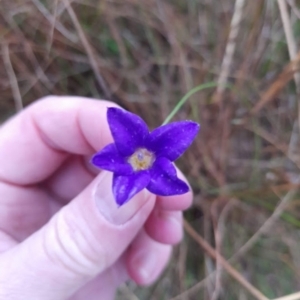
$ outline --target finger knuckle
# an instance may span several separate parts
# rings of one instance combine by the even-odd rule
[[[73,216],[61,210],[52,220],[53,224],[48,232],[45,236],[44,243],[45,252],[51,262],[60,266],[66,270],[74,274],[74,273],[80,276],[94,276],[106,267],[106,253],[101,244],[96,241],[94,236],[89,232],[88,228],[83,229]]]

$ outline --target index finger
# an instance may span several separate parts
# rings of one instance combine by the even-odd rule
[[[107,101],[100,101],[82,97],[60,96],[50,96],[35,103],[8,121],[1,127],[0,134],[0,180],[15,184],[30,184],[41,182],[54,172],[70,154],[85,155],[90,155],[112,141],[112,139],[106,118],[107,107],[116,106],[114,103]]]

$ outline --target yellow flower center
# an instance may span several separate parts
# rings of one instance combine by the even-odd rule
[[[155,157],[153,153],[144,148],[139,148],[141,149],[137,149],[128,159],[128,163],[133,167],[134,171],[137,171],[149,169],[152,165],[155,159]]]

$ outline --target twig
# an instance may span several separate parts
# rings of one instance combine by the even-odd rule
[[[17,111],[21,111],[23,109],[23,105],[21,95],[18,84],[17,78],[15,74],[14,70],[12,66],[9,53],[9,49],[8,45],[4,42],[2,42],[2,47],[3,59],[7,74],[8,74],[9,79],[15,104],[16,109]]]
[[[299,300],[300,298],[300,292],[299,292],[285,296],[274,299],[272,300]]]
[[[102,76],[99,71],[99,67],[92,48],[87,39],[83,31],[76,15],[72,7],[69,2],[69,0],[63,0],[64,3],[68,12],[77,31],[82,44],[85,49],[97,81],[101,88],[102,88],[104,95],[107,99],[111,99],[111,94]]]
[[[235,269],[216,251],[191,227],[187,221],[184,222],[184,227],[185,229],[188,233],[203,249],[206,253],[214,259],[219,261],[219,262],[226,271],[236,280],[253,296],[257,299],[260,300],[269,300],[269,299],[253,286]]]
[[[294,13],[299,20],[300,18],[300,11],[296,6],[295,0],[287,0],[288,3],[291,7]]]
[[[54,35],[53,34],[53,29],[54,27],[64,36],[69,40],[74,43],[78,43],[78,39],[76,35],[75,35],[63,26],[63,24],[57,20],[56,19],[56,12],[57,0],[55,0],[55,5],[54,3],[55,9],[55,13],[53,16],[48,10],[40,1],[36,0],[31,0],[36,7],[50,24],[51,24],[52,28],[51,27],[51,32],[50,36]]]
[[[238,202],[234,199],[230,199],[229,201],[222,210],[218,217],[217,212],[216,204],[212,206],[212,212],[214,219],[215,242],[216,246],[216,250],[221,254],[222,254],[222,245],[224,233],[225,223],[225,221],[229,213],[234,205]],[[216,286],[212,299],[219,299],[222,290],[221,279],[223,273],[223,269],[222,266],[218,260],[216,260],[216,268],[215,272],[216,282]]]
[[[115,40],[117,44],[118,48],[120,52],[120,56],[121,62],[123,67],[128,67],[130,63],[127,56],[127,53],[125,45],[121,35],[121,31],[118,28],[114,17],[111,13],[111,9],[107,9],[105,10],[106,14],[106,18],[108,26],[111,32],[112,36]],[[106,3],[104,0],[103,5],[107,5],[107,1]]]
[[[53,22],[52,22],[49,36],[48,40],[49,42],[47,46],[48,50],[48,54],[49,56],[50,52],[53,42],[54,34],[54,30],[57,25],[57,12],[58,0],[54,0],[53,6],[54,4],[53,12],[54,10],[53,18]]]
[[[279,218],[282,213],[285,209],[287,205],[297,192],[297,189],[292,189],[284,196],[272,214],[264,223],[247,242],[228,260],[231,262],[235,260],[243,255],[250,250],[260,237],[270,229]]]
[[[255,115],[257,113],[267,104],[276,98],[276,96],[287,84],[293,77],[296,70],[299,70],[300,56],[300,52],[298,52],[297,55],[294,60],[290,61],[269,88],[263,92],[259,100],[250,111],[249,116]]]
[[[288,50],[290,58],[290,60],[292,60],[296,59],[297,53],[297,48],[293,33],[291,24],[288,12],[287,5],[285,0],[277,0],[283,25],[286,38],[287,42]],[[300,73],[296,72],[294,75],[294,79],[296,84],[297,92],[299,92],[300,90]]]
[[[233,57],[235,51],[236,45],[236,38],[237,38],[243,13],[243,8],[245,1],[246,0],[236,0],[232,20],[231,19],[230,31],[222,63],[220,74],[218,81],[218,85],[216,93],[216,100],[218,101],[221,97],[226,87],[227,79],[229,75],[230,71],[230,67],[232,63]]]
[[[280,143],[268,132],[262,128],[257,126],[254,128],[249,127],[251,126],[245,126],[245,130],[246,129],[253,132],[261,137],[267,141],[274,146],[277,150],[281,151],[284,155],[300,169],[300,164],[298,160],[292,155],[290,154],[288,146],[286,144]]]
[[[283,25],[287,43],[290,59],[290,60],[294,60],[296,58],[297,54],[297,48],[289,16],[288,11],[287,5],[285,0],[277,0]],[[300,92],[300,73],[295,71],[297,71],[295,66],[294,71],[294,79],[298,96],[299,98]],[[298,100],[298,125],[300,129],[300,100]]]
[[[230,263],[234,263],[240,256],[245,254],[254,245],[257,240],[263,233],[267,231],[268,228],[274,224],[274,223],[279,217],[283,211],[287,204],[293,197],[297,190],[297,188],[294,188],[287,193],[283,198],[276,208],[273,213],[251,238],[227,261]],[[176,297],[175,297],[170,300],[179,300],[182,295],[187,296],[187,297],[197,291],[201,288],[205,286],[208,281],[212,280],[213,277],[216,276],[216,270],[204,279],[193,286]],[[278,300],[287,300],[285,299],[275,299]],[[221,263],[222,267],[225,268],[223,264]],[[291,300],[295,300],[292,297]],[[297,181],[299,182],[300,177]],[[299,298],[294,298],[297,299]]]
[[[212,223],[208,211],[204,213],[203,222],[203,238],[207,241],[211,241],[212,239]],[[205,277],[206,277],[210,276],[208,275],[215,272],[214,260],[207,254],[209,253],[203,252],[204,258],[204,271]],[[206,298],[211,299],[214,291],[214,278],[211,277],[209,281],[207,283],[205,287],[205,291],[204,298]]]
[[[50,81],[44,71],[42,67],[40,66],[39,61],[36,57],[34,51],[33,51],[31,43],[28,43],[27,39],[20,27],[18,23],[14,20],[12,16],[8,15],[3,15],[4,18],[9,25],[16,31],[19,36],[19,38],[24,44],[24,49],[28,56],[28,57],[34,68],[37,78],[36,82],[40,79],[45,85],[49,91],[52,90],[52,85]]]
[[[181,300],[186,298],[189,299],[189,297],[198,291],[202,288],[205,287],[208,282],[213,278],[213,275],[215,275],[215,272],[212,273],[204,279],[197,283],[196,284],[185,291],[174,297],[169,300]]]

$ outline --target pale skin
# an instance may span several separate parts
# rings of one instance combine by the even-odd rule
[[[74,299],[79,300],[107,300],[114,299],[117,288],[128,279],[147,286],[157,279],[167,264],[171,254],[172,246],[182,239],[182,211],[190,206],[192,199],[192,192],[176,196],[162,197],[151,194],[145,190],[139,193],[128,203],[118,209],[114,205],[111,193],[111,172],[93,170],[88,162],[91,155],[113,141],[106,119],[106,108],[116,105],[107,101],[100,101],[77,97],[61,97],[51,96],[36,102],[9,120],[0,127],[0,300],[15,300],[19,299],[42,300]],[[185,179],[179,171],[178,176]]]

